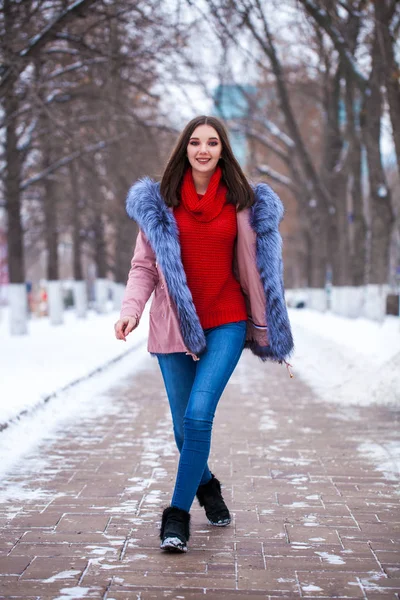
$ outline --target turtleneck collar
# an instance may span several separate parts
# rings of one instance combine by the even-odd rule
[[[226,201],[226,195],[227,189],[225,185],[221,180],[222,174],[222,168],[218,165],[212,175],[205,193],[201,199],[199,199],[195,186],[191,167],[188,167],[184,174],[181,189],[181,200],[186,210],[191,213],[196,220],[204,222],[209,222],[219,215]]]

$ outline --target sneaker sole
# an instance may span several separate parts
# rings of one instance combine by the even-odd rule
[[[162,549],[171,552],[187,552],[187,546],[183,544],[183,542],[177,538],[166,538],[165,540],[161,542],[160,547]]]
[[[212,521],[208,519],[208,522],[210,525],[217,526],[221,527],[229,525],[231,522],[231,520],[230,519],[226,521],[220,522],[212,522]]]

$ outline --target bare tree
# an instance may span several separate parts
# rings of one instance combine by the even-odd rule
[[[314,155],[307,139],[307,131],[302,129],[299,117],[305,110],[294,110],[296,94],[293,84],[296,74],[279,56],[283,54],[281,46],[272,32],[268,16],[268,6],[258,0],[207,0],[210,15],[222,38],[229,39],[240,49],[240,32],[247,30],[273,75],[280,111],[284,118],[284,132],[294,145],[291,149],[275,136],[259,124],[250,124],[249,135],[282,160],[285,177],[263,164],[262,172],[292,190],[300,204],[305,238],[310,249],[309,263],[311,271],[309,282],[312,287],[323,287],[329,267],[333,272],[333,282],[338,285],[387,282],[390,234],[393,222],[390,191],[386,183],[380,150],[380,127],[383,101],[381,84],[386,80],[382,60],[384,46],[387,65],[395,66],[392,40],[393,36],[388,35],[388,23],[396,13],[395,2],[375,3],[375,15],[371,14],[369,3],[364,0],[354,0],[341,4],[328,1],[317,3],[312,0],[299,0],[309,18],[308,40],[315,48],[314,57],[318,57],[318,74],[315,80],[306,75],[309,87],[316,84],[320,91],[315,98],[315,104],[320,106],[323,151]],[[369,230],[367,225],[361,186],[363,148],[367,157],[370,194]],[[361,49],[371,55],[371,67],[368,74],[358,67],[356,57]],[[395,106],[396,85],[391,86],[392,102]],[[365,269],[366,257],[369,257],[367,273]],[[373,34],[367,34],[373,25]]]
[[[11,283],[25,281],[23,231],[21,223],[22,207],[24,203],[25,228],[29,228],[29,217],[40,207],[44,219],[32,218],[36,228],[41,227],[47,251],[47,276],[53,280],[59,278],[58,249],[60,236],[72,232],[75,276],[83,277],[80,253],[89,249],[97,265],[97,271],[104,277],[113,270],[119,282],[126,278],[126,264],[134,242],[135,230],[125,213],[124,203],[127,190],[133,179],[148,169],[158,169],[161,159],[157,147],[156,132],[167,135],[171,127],[166,116],[161,114],[158,94],[152,89],[161,78],[163,58],[181,50],[185,43],[185,32],[171,25],[167,9],[160,7],[157,1],[136,0],[105,2],[59,0],[19,3],[7,0],[0,16],[4,33],[2,78],[0,90],[4,107],[5,147],[5,206],[8,213],[9,269]],[[114,228],[125,235],[114,235],[115,248],[111,250],[109,242]],[[41,243],[40,236],[26,236],[30,243]],[[142,146],[138,161],[137,144]],[[65,210],[68,203],[72,210]]]
[[[371,68],[368,76],[362,73],[357,64],[354,55],[358,39],[349,39],[342,35],[343,21],[338,14],[336,3],[328,3],[322,8],[312,0],[300,0],[307,12],[330,38],[339,55],[341,63],[346,71],[346,82],[349,89],[349,94],[354,96],[354,87],[357,86],[362,107],[360,117],[362,140],[367,156],[370,197],[369,226],[370,240],[367,282],[380,284],[388,282],[389,252],[391,236],[394,222],[391,193],[386,180],[380,146],[383,105],[382,85],[386,86],[393,131],[393,137],[399,162],[400,123],[398,117],[399,107],[399,83],[393,75],[395,64],[395,57],[393,49],[393,39],[390,32],[390,23],[396,12],[397,2],[374,1],[373,32],[370,43]],[[364,0],[355,0],[345,5],[349,16],[348,22],[359,21],[361,15],[364,20],[370,19],[368,3]],[[348,113],[351,108],[347,102]]]

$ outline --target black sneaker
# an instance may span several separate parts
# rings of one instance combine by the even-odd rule
[[[190,536],[190,513],[182,509],[168,505],[163,511],[161,524],[160,535],[161,541],[160,548],[172,552],[187,552],[187,542]]]
[[[199,486],[196,495],[201,507],[204,506],[208,521],[211,525],[220,526],[227,526],[231,521],[230,513],[223,499],[221,492],[221,485],[218,479],[212,474],[211,480],[205,484]]]

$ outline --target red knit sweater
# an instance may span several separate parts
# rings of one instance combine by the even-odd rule
[[[209,221],[203,222],[195,219],[190,211],[185,208],[182,203],[173,210],[179,231],[182,260],[188,284],[201,325],[204,329],[235,321],[248,319],[244,297],[239,283],[234,276],[232,269],[234,245],[237,232],[236,210],[234,204],[225,204],[217,216]],[[198,194],[199,201],[203,196]]]

